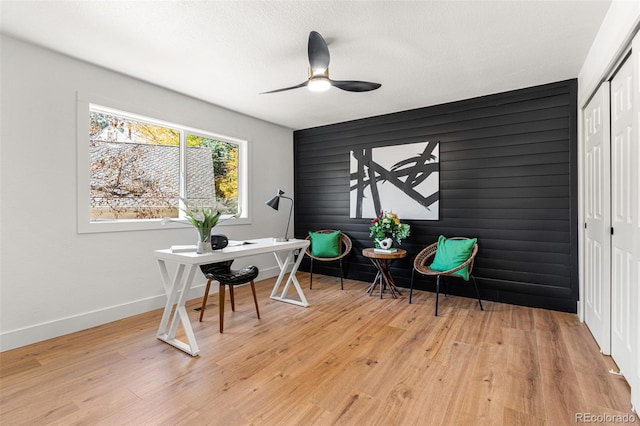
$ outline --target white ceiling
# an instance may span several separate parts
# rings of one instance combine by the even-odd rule
[[[294,129],[301,129],[469,98],[577,77],[586,55],[610,4],[610,0],[574,1],[250,1],[4,1],[0,3],[1,31],[8,35],[35,43],[86,61],[237,111]],[[307,41],[310,30],[317,30],[327,41],[331,56],[331,78],[339,80],[362,80],[382,83],[381,89],[364,93],[352,93],[333,88],[323,93],[313,93],[304,88],[273,94],[259,95],[265,91],[294,85],[307,80]]]

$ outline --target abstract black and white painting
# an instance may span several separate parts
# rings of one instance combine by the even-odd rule
[[[439,220],[439,142],[421,142],[415,143],[373,148],[366,148],[350,151],[350,218],[374,218],[383,210],[396,212],[401,219]]]

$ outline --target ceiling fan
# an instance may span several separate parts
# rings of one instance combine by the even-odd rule
[[[300,84],[293,86],[261,93],[266,94],[280,92],[307,86],[312,91],[324,91],[333,86],[346,91],[355,92],[362,92],[371,91],[379,88],[382,84],[362,81],[346,80],[333,80],[329,78],[329,72],[328,68],[330,60],[329,50],[323,37],[317,31],[311,31],[309,35],[308,45],[309,69],[309,76],[308,80]]]

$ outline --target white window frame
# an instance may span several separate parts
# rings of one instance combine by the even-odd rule
[[[248,191],[248,185],[250,165],[249,146],[248,140],[222,135],[212,131],[195,128],[152,117],[160,115],[157,111],[148,111],[138,106],[133,107],[124,103],[94,95],[87,95],[77,92],[77,99],[77,200],[77,230],[79,234],[88,233],[134,231],[162,229],[184,228],[185,224],[190,225],[181,212],[181,217],[168,224],[162,224],[162,219],[121,219],[94,221],[90,220],[89,129],[89,116],[91,107],[96,106],[100,111],[116,114],[122,113],[128,117],[168,127],[178,128],[186,133],[231,143],[238,145],[238,189],[240,217],[236,219],[221,222],[219,226],[231,226],[251,224]],[[184,192],[184,187],[186,180],[185,156],[186,144],[181,144],[180,169],[181,193]]]

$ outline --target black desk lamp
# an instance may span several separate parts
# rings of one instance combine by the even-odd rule
[[[289,216],[287,223],[286,232],[285,230],[284,238],[274,238],[274,241],[281,242],[288,241],[288,230],[292,212],[293,204],[293,199],[282,194],[286,193],[278,188],[278,194],[266,202],[266,204],[275,210],[279,209],[280,198],[283,198],[291,200],[291,204]]]

